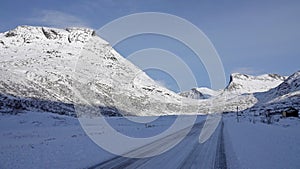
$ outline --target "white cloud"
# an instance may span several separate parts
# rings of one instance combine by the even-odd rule
[[[87,27],[88,24],[86,22],[79,18],[73,15],[66,13],[54,10],[43,10],[39,12],[37,17],[32,18],[28,19],[29,21],[35,24],[45,25],[60,28],[70,27],[72,26],[83,27]]]

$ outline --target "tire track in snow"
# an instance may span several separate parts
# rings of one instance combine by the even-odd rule
[[[224,126],[224,122],[222,120],[221,126],[221,130],[219,135],[220,139],[219,137],[218,142],[216,156],[215,165],[214,169],[227,169],[226,156],[225,151],[224,138],[224,134],[223,130]]]
[[[177,168],[195,168],[199,169],[203,168],[226,169],[226,158],[224,149],[223,126],[223,122],[219,124],[216,130],[211,137],[204,143],[200,144],[198,140],[199,140],[199,135],[204,124],[204,122],[201,122],[194,125],[192,129],[184,139],[177,145],[173,148],[166,152],[160,155],[152,157],[139,159],[135,158],[129,158],[121,156],[116,157],[112,159],[96,165],[89,168],[94,169],[105,168],[105,169],[109,168],[113,169],[124,168],[132,169],[139,168],[147,169],[148,168],[168,168],[172,169]],[[153,149],[159,148],[164,145],[170,143],[176,137],[184,133],[184,129],[173,134],[151,143],[145,146],[132,151],[131,153],[149,153]]]

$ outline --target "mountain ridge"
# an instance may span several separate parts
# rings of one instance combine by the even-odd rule
[[[246,110],[270,103],[289,106],[281,102],[290,102],[294,104],[299,101],[299,71],[287,78],[276,74],[269,74],[254,76],[237,73],[232,74],[228,85],[224,90],[215,91],[208,88],[194,88],[190,91],[183,92],[179,95],[159,85],[136,66],[123,57],[91,29],[85,28],[69,28],[63,29],[29,26],[20,26],[15,29],[0,34],[0,77],[0,99],[2,103],[0,107],[2,112],[16,111],[16,107],[23,110],[48,111],[55,113],[79,116],[86,114],[96,115],[100,113],[108,115],[131,115],[144,116],[155,115],[204,114],[215,112],[235,111],[237,106],[241,110]],[[77,113],[75,104],[84,107],[91,107],[89,113],[88,108],[84,108],[86,112]]]
[[[0,56],[1,54],[0,70],[1,74],[0,91],[3,95],[7,95],[6,99],[16,97],[12,100],[19,102],[17,98],[22,98],[47,100],[51,102],[59,102],[69,104],[76,104],[80,105],[87,104],[94,106],[112,108],[108,111],[115,114],[132,115],[156,115],[177,114],[182,110],[188,114],[192,112],[198,112],[198,107],[199,101],[195,101],[184,98],[156,83],[137,67],[123,57],[117,52],[104,40],[95,34],[93,30],[82,28],[71,28],[61,29],[42,27],[24,26],[20,26],[15,29],[0,34],[1,46]],[[30,109],[26,103],[21,102],[24,109]],[[206,113],[205,108],[199,113]],[[6,101],[5,104],[13,101]],[[71,112],[65,112],[67,115]]]
[[[238,73],[234,73],[230,75],[230,80],[228,86],[224,89],[232,92],[243,93],[248,93],[261,92],[266,91],[277,86],[281,83],[286,79],[286,77],[278,75],[279,74],[265,74],[257,76],[255,76],[244,74]]]

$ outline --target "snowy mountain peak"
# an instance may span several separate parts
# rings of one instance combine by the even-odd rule
[[[295,82],[295,80],[299,81],[300,79],[300,71],[298,71],[296,72],[287,78],[286,82],[290,84],[293,84],[291,83]]]
[[[73,28],[59,29],[43,27],[24,26],[20,26],[15,29],[4,33],[0,33],[0,103],[4,103],[0,106],[0,110],[11,111],[16,108],[21,109],[53,112],[63,114],[74,114],[74,105],[83,105],[87,103],[82,98],[88,98],[92,105],[99,107],[100,111],[95,112],[89,111],[92,113],[134,115],[148,115],[179,114],[182,112],[189,114],[197,112],[203,113],[207,113],[207,108],[203,107],[203,112],[199,110],[198,102],[181,97],[175,93],[157,84],[140,69],[124,58],[105,41],[95,34],[94,30],[83,28]]]
[[[203,87],[199,87],[201,88],[192,88],[191,90],[179,93],[179,95],[183,96],[184,97],[195,99],[208,99],[215,96],[219,95],[221,92],[220,90],[216,91],[209,88]]]
[[[183,96],[184,97],[195,99],[206,99],[206,97],[200,92],[195,88],[193,88],[189,91],[187,91],[179,93],[179,95]]]
[[[50,28],[46,27],[28,26],[19,26],[14,29],[6,32],[3,35],[7,38],[11,38],[15,39],[20,42],[20,41],[24,43],[30,43],[34,41],[47,40],[59,40],[59,41],[72,43],[73,42],[86,42],[91,36],[95,36],[96,34],[94,30],[87,28],[83,28],[73,27],[64,29]],[[106,42],[104,41],[104,43],[108,43]]]
[[[88,98],[92,105],[98,106],[102,113],[109,114],[138,115],[190,114],[214,112],[235,111],[237,106],[242,110],[249,108],[258,102],[262,102],[262,97],[267,102],[299,103],[300,71],[287,78],[274,74],[267,74],[259,76],[254,76],[237,73],[231,75],[230,82],[225,90],[216,91],[206,88],[195,88],[190,91],[181,93],[181,95],[192,99],[185,98],[157,84],[141,70],[123,57],[104,40],[97,36],[93,30],[85,28],[73,28],[59,29],[43,27],[20,26],[12,30],[0,34],[0,111],[9,112],[20,109],[51,112],[63,114],[74,114],[74,105],[86,105],[82,98]],[[265,92],[260,94],[256,92]]]
[[[277,87],[275,88],[277,92],[277,95],[282,95],[290,93],[297,91],[299,91],[300,89],[300,71],[299,71],[295,73],[290,76],[282,83]]]
[[[232,75],[231,73],[230,79],[231,77],[231,81],[236,79],[245,80],[260,80],[264,81],[262,80],[268,81],[285,80],[285,77],[277,74],[265,74],[257,76],[254,76],[245,74],[237,73],[233,73]]]
[[[252,110],[250,111],[259,111],[267,109],[273,110],[273,112],[279,112],[287,108],[291,107],[295,108],[300,109],[300,71],[298,71],[287,78],[286,80],[276,87],[265,92],[257,93],[256,92],[255,97],[260,101],[250,109]]]
[[[228,86],[226,88],[227,91],[235,92],[240,93],[248,93],[263,92],[271,89],[277,86],[285,80],[286,78],[282,76],[275,74],[266,74],[258,76],[255,76],[237,73],[233,73],[230,77],[230,81]]]

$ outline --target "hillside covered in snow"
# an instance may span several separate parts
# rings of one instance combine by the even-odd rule
[[[178,114],[182,112],[188,113],[207,113],[206,109],[199,110],[199,103],[201,102],[184,98],[169,90],[159,85],[138,68],[121,56],[104,40],[97,36],[93,30],[84,28],[73,28],[59,29],[43,27],[23,26],[19,26],[13,30],[6,32],[0,34],[0,73],[1,77],[0,84],[0,97],[1,103],[0,107],[2,112],[16,112],[20,110],[30,110],[43,111],[64,114],[75,115],[75,108],[82,109],[88,114],[92,114],[121,115],[155,115]]]
[[[189,91],[187,91],[179,93],[179,95],[189,98],[196,99],[208,99],[215,96],[219,95],[222,91],[221,90],[215,91],[211,89],[204,87],[200,87],[202,88],[194,88]]]
[[[195,88],[185,92],[180,93],[180,95],[190,98],[197,99],[206,99],[206,101],[213,100],[212,103],[214,107],[219,107],[218,110],[223,110],[223,112],[235,112],[237,108],[241,111],[248,112],[257,112],[257,114],[264,112],[267,110],[271,110],[274,112],[279,112],[289,107],[293,107],[300,110],[300,80],[299,71],[290,76],[286,77],[275,74],[266,74],[258,76],[254,76],[243,74],[237,73],[233,73],[230,77],[230,81],[228,85],[224,90],[214,91],[210,89],[204,88]],[[218,106],[220,105],[224,105],[223,109]]]
[[[196,88],[177,94],[159,85],[141,70],[123,57],[110,46],[107,42],[96,35],[95,31],[85,28],[73,28],[59,29],[44,27],[20,26],[12,30],[0,34],[0,112],[17,113],[24,110],[33,111],[40,111],[77,116],[82,114],[97,115],[103,114],[108,115],[135,115],[139,116],[185,114],[205,114],[213,112],[233,112],[238,108],[246,111],[265,110],[266,107],[274,109],[283,109],[290,106],[299,107],[299,71],[287,78],[276,74],[267,74],[259,76],[254,76],[237,73],[231,75],[229,84],[225,89],[216,91],[206,88]]]

